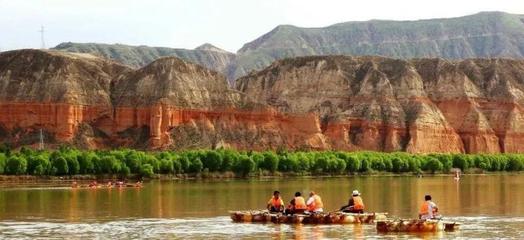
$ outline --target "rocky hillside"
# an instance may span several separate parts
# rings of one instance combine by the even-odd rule
[[[430,152],[524,152],[524,60],[494,59],[475,59],[455,61],[436,59],[401,60],[379,57],[317,56],[279,60],[260,72],[254,72],[238,80],[236,89],[229,88],[226,78],[219,73],[174,57],[161,58],[140,69],[132,69],[111,61],[86,54],[76,54],[57,51],[22,50],[0,53],[0,142],[6,142],[14,146],[38,144],[40,128],[44,131],[46,144],[70,143],[84,148],[104,148],[121,147],[182,149],[228,147],[240,149],[324,149]]]
[[[205,44],[193,50],[151,47],[86,43],[63,43],[54,48],[65,51],[97,54],[134,67],[142,67],[162,56],[175,56],[184,60],[196,63],[226,75],[230,82],[254,70],[260,70],[268,66],[275,60],[298,56],[331,55],[377,55],[403,59],[436,57],[448,59],[456,59],[494,57],[524,58],[524,16],[499,12],[484,12],[459,18],[419,20],[415,21],[397,21],[375,20],[359,22],[345,22],[322,28],[303,28],[287,25],[279,26],[255,40],[244,45],[236,54],[230,53],[209,44]]]
[[[237,88],[255,101],[267,104],[280,112],[303,115],[311,114],[318,118],[322,134],[330,148],[351,150],[368,149],[381,151],[438,152],[523,152],[524,114],[522,107],[524,103],[524,61],[503,59],[476,59],[456,61],[436,59],[400,60],[378,57],[365,57],[321,56],[319,57],[304,57],[277,61],[268,68],[239,79],[237,83]]]
[[[238,52],[237,66],[232,74],[236,76],[242,76],[254,69],[261,69],[267,66],[277,59],[297,56],[342,54],[347,55],[378,55],[402,59],[436,57],[451,59],[460,59],[480,57],[503,57],[524,58],[524,15],[517,15],[500,12],[483,12],[477,14],[463,17],[444,19],[434,19],[414,21],[395,21],[375,20],[360,22],[349,22],[341,23],[322,28],[303,28],[286,25],[279,26],[257,39],[244,45]]]
[[[209,44],[204,44],[193,50],[185,49],[180,49],[160,47],[137,46],[133,46],[118,44],[77,43],[66,42],[68,43],[61,43],[52,49],[70,52],[89,53],[95,55],[100,56],[114,60],[135,68],[139,68],[148,64],[161,57],[172,56],[194,63],[201,65],[205,67],[222,73],[228,75],[230,66],[233,64],[236,55]]]

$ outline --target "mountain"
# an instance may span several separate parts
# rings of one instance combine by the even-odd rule
[[[274,60],[298,56],[321,55],[335,55],[339,54],[360,56],[365,55],[377,55],[403,59],[437,57],[449,59],[456,59],[494,57],[524,58],[524,15],[511,14],[500,12],[482,12],[478,14],[455,18],[408,21],[395,21],[375,20],[359,22],[349,22],[341,23],[322,28],[303,28],[287,25],[279,26],[255,40],[244,45],[237,53],[237,59],[235,69],[231,74],[236,77],[242,76],[253,70],[259,70],[271,64]]]
[[[231,53],[209,44],[202,45],[193,50],[159,47],[137,46],[133,46],[118,44],[79,43],[73,43],[69,42],[61,43],[52,49],[70,52],[89,53],[95,55],[111,59],[135,68],[139,68],[148,64],[161,57],[172,56],[194,63],[198,64],[210,69],[223,73],[227,75],[230,67],[235,59],[235,54]]]
[[[464,152],[471,153],[524,152],[524,61],[498,58],[457,60],[427,59],[402,60],[382,57],[314,56],[278,60],[259,72],[253,72],[239,79],[235,89],[230,88],[225,77],[219,73],[175,57],[163,57],[139,69],[134,69],[107,59],[87,54],[69,53],[61,51],[21,50],[0,53],[0,141],[16,146],[38,144],[40,130],[44,132],[46,144],[53,146],[66,143],[85,148],[105,148],[126,147],[156,149],[179,149],[224,147],[249,150],[286,149],[405,151],[422,153],[435,152]]]
[[[275,60],[299,56],[326,55],[351,55],[355,56],[376,55],[403,59],[436,57],[448,59],[482,58],[491,57],[524,58],[524,15],[511,14],[500,12],[482,12],[478,14],[455,18],[408,21],[397,21],[377,20],[341,23],[321,28],[302,28],[289,25],[281,25],[251,42],[245,44],[235,55],[209,44],[205,44],[193,50],[138,46],[130,46],[118,44],[72,43],[63,43],[55,47],[56,50],[75,52],[90,53],[106,57],[134,67],[143,67],[159,57],[168,56],[175,56],[184,60],[196,63],[226,75],[232,85],[237,78],[245,75],[254,70],[260,70],[268,66]]]

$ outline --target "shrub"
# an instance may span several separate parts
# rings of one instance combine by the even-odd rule
[[[524,162],[522,158],[515,155],[511,155],[508,162],[507,169],[510,171],[520,171],[524,169]]]
[[[37,155],[39,156],[32,156],[28,158],[28,162],[27,173],[33,175],[39,175],[39,176],[47,174],[51,164],[49,160],[45,157],[41,155]]]
[[[265,152],[264,151],[263,156],[262,168],[269,171],[274,172],[279,168],[279,158],[275,153],[271,152]]]
[[[3,174],[5,169],[6,163],[6,157],[4,153],[0,153],[0,174]]]
[[[344,172],[346,168],[346,162],[342,159],[334,157],[328,160],[328,171],[333,174],[340,174]]]
[[[131,174],[131,170],[130,169],[127,165],[123,164],[122,163],[119,174],[121,174],[123,176],[129,176]]]
[[[93,158],[97,157],[95,156],[97,155],[91,152],[85,152],[80,155],[77,158],[79,166],[79,173],[84,174],[90,174],[95,173],[95,166],[93,162]]]
[[[21,175],[26,173],[27,166],[27,162],[25,158],[21,156],[13,155],[11,155],[7,160],[6,162],[5,171],[7,174],[16,175]]]
[[[66,159],[68,168],[68,172],[70,175],[74,175],[79,173],[80,171],[80,166],[78,161],[76,157],[77,156],[70,156],[66,157]]]
[[[222,166],[223,158],[221,154],[219,152],[215,151],[208,151],[205,155],[202,162],[204,168],[208,168],[211,171],[218,171],[220,170]]]
[[[244,155],[242,155],[237,163],[235,167],[235,171],[236,173],[241,175],[242,176],[247,176],[247,175],[255,170],[255,164],[253,160],[249,157]]]
[[[150,178],[154,176],[153,166],[149,164],[142,164],[140,170],[140,174],[142,177],[146,177]]]
[[[150,164],[153,168],[154,172],[156,173],[160,172],[160,162],[155,156],[151,155],[146,155],[142,163],[145,164]]]
[[[441,162],[443,167],[442,170],[442,171],[447,173],[451,171],[451,169],[453,166],[453,159],[450,155],[446,154],[438,154],[434,155],[430,155],[437,159]]]
[[[452,156],[453,162],[453,166],[457,168],[460,168],[463,172],[467,170],[470,166],[469,165],[469,160],[467,156],[462,154],[456,154]]]
[[[57,155],[55,155],[51,160],[51,170],[52,174],[57,175],[64,175],[68,174],[69,170],[68,163],[67,165],[67,161],[64,157]]]
[[[311,161],[311,157],[307,153],[301,152],[300,153],[296,153],[295,155],[297,159],[298,166],[297,171],[303,172],[307,172],[311,171],[311,165],[312,165]],[[277,164],[278,166],[278,163]]]
[[[192,160],[189,167],[189,172],[194,173],[200,173],[203,169],[203,164],[199,158],[196,158]]]
[[[99,161],[99,167],[98,165],[99,172],[97,173],[102,174],[115,174],[120,172],[121,168],[120,162],[113,156],[109,155],[107,155],[102,157]]]
[[[298,168],[298,160],[296,156],[289,154],[290,155],[284,156],[280,159],[279,160],[278,169],[283,172],[289,172],[296,171]]]
[[[190,166],[191,164],[187,156],[183,155],[178,158],[178,159],[180,163],[182,172],[190,172]]]
[[[398,157],[394,157],[391,162],[392,162],[392,171],[397,173],[409,171],[409,164],[406,160],[402,158],[397,156]]]
[[[349,171],[350,172],[354,173],[359,171],[360,170],[362,165],[360,160],[357,157],[353,156],[347,156],[346,159],[346,166]]]
[[[235,166],[237,159],[238,161],[238,157],[237,153],[231,150],[225,150],[223,153],[223,157],[221,171],[231,171],[233,167],[234,166]]]
[[[408,166],[408,170],[411,172],[416,173],[420,173],[421,171],[422,160],[421,159],[419,156],[410,156],[407,160]]]
[[[141,169],[141,163],[143,160],[143,154],[141,154],[135,151],[130,151],[125,157],[125,165],[129,167],[130,171],[133,173],[140,173]]]
[[[360,172],[367,172],[372,170],[371,167],[371,163],[369,159],[365,158],[366,159],[362,159],[361,164]]]
[[[180,173],[184,172],[182,170],[182,166],[179,158],[172,158],[173,168],[174,173]]]
[[[431,157],[428,156],[426,159],[426,162],[425,169],[430,171],[433,173],[437,172],[438,171],[442,171],[443,169],[443,165],[438,159]]]
[[[328,170],[329,168],[329,160],[324,156],[319,156],[314,163],[313,168],[312,170],[317,173],[321,173]]]
[[[163,159],[161,160],[160,173],[167,174],[173,174],[175,172],[174,167],[173,161],[169,159]]]

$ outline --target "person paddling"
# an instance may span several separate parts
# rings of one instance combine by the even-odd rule
[[[311,191],[309,196],[310,196],[306,203],[307,207],[309,212],[314,213],[318,213],[323,212],[323,203],[321,197],[313,191]]]
[[[280,193],[279,191],[275,191],[274,190],[273,195],[270,199],[267,204],[267,209],[271,212],[275,212],[273,213],[279,212],[283,212],[284,208],[284,203],[280,195]]]
[[[354,190],[352,193],[352,197],[349,199],[348,204],[348,205],[342,207],[340,210],[344,212],[355,213],[364,213],[365,206],[358,190]]]
[[[431,195],[425,195],[424,200],[425,198],[425,200],[421,206],[419,213],[419,219],[423,220],[432,219],[436,219],[438,216],[438,207],[432,200],[432,199]]]

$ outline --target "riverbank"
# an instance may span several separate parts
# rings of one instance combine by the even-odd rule
[[[418,174],[410,173],[372,172],[363,173],[331,175],[317,175],[275,172],[277,173],[254,174],[249,176],[238,176],[231,172],[223,173],[216,172],[212,173],[186,174],[156,174],[151,177],[146,178],[139,175],[133,175],[125,177],[114,175],[81,175],[59,176],[43,176],[21,175],[0,175],[0,186],[5,187],[43,187],[70,187],[74,181],[81,185],[86,185],[95,180],[102,185],[108,182],[125,181],[128,183],[134,183],[137,181],[143,181],[147,182],[154,181],[188,181],[203,180],[207,181],[236,180],[252,180],[291,179],[313,179],[359,177],[414,177],[418,178],[437,177],[447,177],[452,178],[456,175],[453,173],[431,173],[427,172]],[[523,172],[484,172],[480,169],[470,170],[465,173],[461,173],[461,176],[480,176],[484,175],[488,176],[497,175],[517,175]]]

